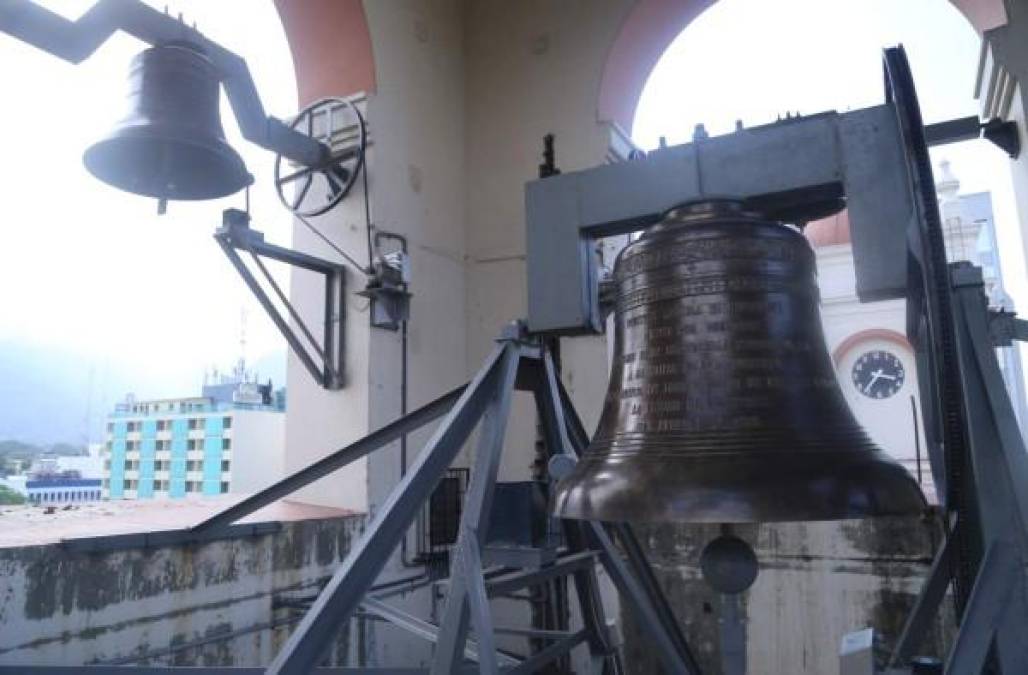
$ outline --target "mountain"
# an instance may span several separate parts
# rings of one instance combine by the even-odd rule
[[[198,364],[195,369],[187,372],[163,370],[158,358],[151,363],[131,363],[110,354],[83,354],[47,345],[39,345],[13,340],[1,340],[0,345],[0,439],[11,439],[39,445],[62,443],[79,445],[102,441],[106,414],[130,392],[142,399],[199,395],[206,364]],[[253,365],[263,382],[271,378],[277,387],[285,385],[285,353],[270,353],[257,358]]]

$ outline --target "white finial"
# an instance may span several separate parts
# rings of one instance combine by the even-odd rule
[[[943,159],[940,163],[939,179],[936,182],[936,190],[944,201],[949,201],[957,198],[960,186],[960,182],[951,170],[951,162],[947,159]]]

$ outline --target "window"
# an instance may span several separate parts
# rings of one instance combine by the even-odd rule
[[[187,450],[195,450],[196,448],[196,440],[194,439],[189,439],[187,442]]]
[[[221,468],[222,472],[228,472],[230,469],[230,460],[222,460],[221,464]]]
[[[106,426],[107,432],[109,433],[113,433],[114,427],[114,423],[112,422],[108,422]]]
[[[223,438],[222,441],[222,449],[225,450],[231,449],[231,439],[229,438]]]
[[[166,430],[166,426],[167,424],[165,420],[158,420],[156,426],[157,431],[162,431]]]
[[[105,446],[107,452],[111,452],[113,448],[113,444],[111,441],[107,441]]]
[[[222,481],[220,485],[220,492],[223,493],[227,493],[229,490],[229,483],[226,481]]]
[[[202,462],[198,460],[191,460],[187,462],[187,471],[189,472],[202,471]]]
[[[188,428],[191,430],[195,430],[199,428],[199,420],[196,418],[190,418],[188,421]]]
[[[232,428],[232,417],[228,416],[224,417],[223,416],[222,425],[224,429],[228,429]]]

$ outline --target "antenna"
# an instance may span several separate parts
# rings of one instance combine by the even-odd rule
[[[238,362],[236,375],[239,382],[246,382],[246,347],[247,339],[246,335],[247,323],[247,310],[245,306],[240,308],[240,353]]]

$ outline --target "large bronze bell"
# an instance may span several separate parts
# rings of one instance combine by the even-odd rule
[[[924,498],[910,474],[875,446],[852,416],[836,379],[821,327],[814,252],[798,230],[744,211],[740,203],[726,200],[692,204],[676,209],[622,251],[616,265],[615,353],[607,397],[596,435],[575,470],[556,486],[554,512],[560,517],[615,521],[739,522],[829,520],[916,512],[924,508]]]
[[[102,181],[125,191],[166,200],[197,200],[217,198],[236,192],[251,182],[243,160],[226,142],[219,114],[219,78],[213,65],[199,49],[187,44],[170,44],[146,49],[132,60],[129,78],[129,110],[110,135],[85,150],[84,161],[87,169]]]

